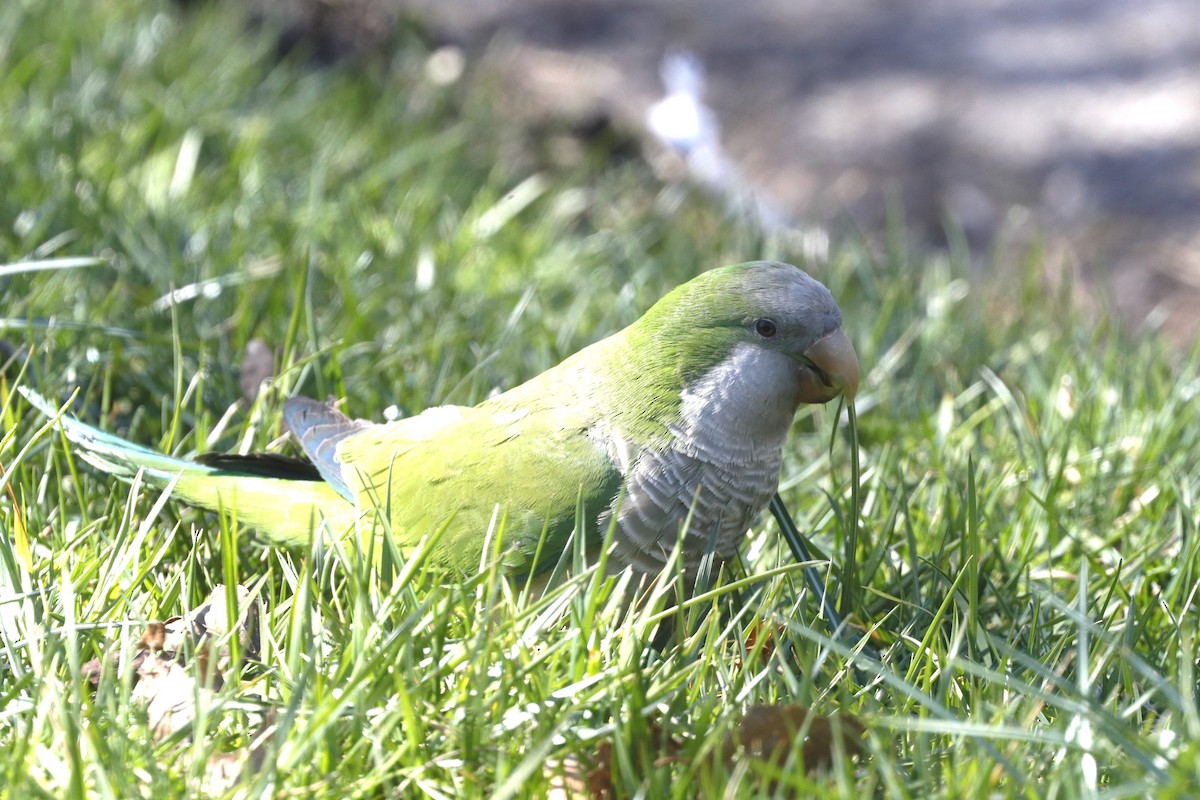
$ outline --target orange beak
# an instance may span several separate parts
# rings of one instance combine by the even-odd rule
[[[848,402],[852,402],[857,392],[859,381],[859,364],[854,350],[843,329],[839,328],[810,346],[803,355],[807,361],[801,368],[802,376],[799,400],[803,403],[825,403],[843,393]]]

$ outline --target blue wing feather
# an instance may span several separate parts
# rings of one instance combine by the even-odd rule
[[[342,476],[342,465],[336,456],[337,445],[346,437],[370,427],[372,423],[348,418],[329,403],[324,403],[305,397],[295,397],[286,401],[283,408],[285,422],[321,476],[342,496],[353,503],[357,499]]]

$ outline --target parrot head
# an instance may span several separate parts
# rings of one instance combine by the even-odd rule
[[[576,362],[596,380],[583,380],[579,401],[595,404],[597,422],[591,434],[619,471],[627,490],[617,515],[619,533],[614,544],[618,562],[630,564],[645,574],[653,574],[668,558],[683,520],[689,523],[683,554],[684,569],[694,571],[714,535],[716,555],[730,558],[756,515],[763,509],[778,486],[785,441],[799,405],[823,403],[842,395],[852,401],[859,385],[859,363],[842,327],[841,312],[827,288],[793,265],[753,261],[706,272],[668,293],[629,328],[576,355]]]
[[[724,379],[729,396],[737,392],[734,382],[753,380],[767,384],[774,398],[793,412],[800,403],[824,403],[843,394],[852,402],[859,384],[859,367],[855,352],[842,328],[841,313],[829,290],[795,266],[771,262],[751,262],[707,271],[661,298],[629,331],[641,358],[655,363],[636,365],[647,375],[674,374],[684,392],[697,381]]]

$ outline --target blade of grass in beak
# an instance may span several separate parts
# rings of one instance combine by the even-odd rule
[[[856,564],[858,539],[860,466],[858,448],[857,420],[854,405],[843,400],[836,415],[830,445],[831,451],[836,437],[836,417],[840,416],[841,408],[846,407],[851,438],[851,512],[845,525],[846,533],[841,591],[841,615],[835,610],[829,598],[830,594],[816,569],[810,566],[805,568],[805,577],[810,589],[821,605],[822,612],[835,636],[842,628],[842,614],[852,614],[856,606],[859,592]],[[771,499],[769,507],[779,526],[782,535],[797,562],[813,561],[812,550],[803,534],[797,528],[780,495],[776,492]]]
[[[770,502],[769,507],[779,526],[782,535],[797,562],[802,563],[814,561],[806,539],[798,529],[779,494],[775,493]],[[803,572],[810,589],[821,605],[822,614],[827,620],[832,632],[836,633],[842,627],[842,621],[829,599],[826,589],[820,575],[814,567],[806,566]]]
[[[857,568],[857,552],[859,536],[859,520],[861,472],[859,456],[857,418],[853,402],[847,403],[843,397],[842,405],[846,408],[850,438],[850,463],[851,473],[849,519],[843,520],[845,529],[840,608],[841,613],[848,616],[854,614],[858,606],[858,601],[861,588]],[[841,408],[835,418],[831,440],[831,452],[836,436],[838,419]]]

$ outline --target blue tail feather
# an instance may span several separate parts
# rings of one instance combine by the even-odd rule
[[[168,479],[183,471],[213,472],[211,468],[173,457],[125,440],[81,421],[60,409],[46,397],[27,387],[22,386],[17,388],[28,402],[48,417],[56,420],[70,441],[77,445],[79,454],[85,461],[119,478],[130,479],[143,469],[163,479]]]

